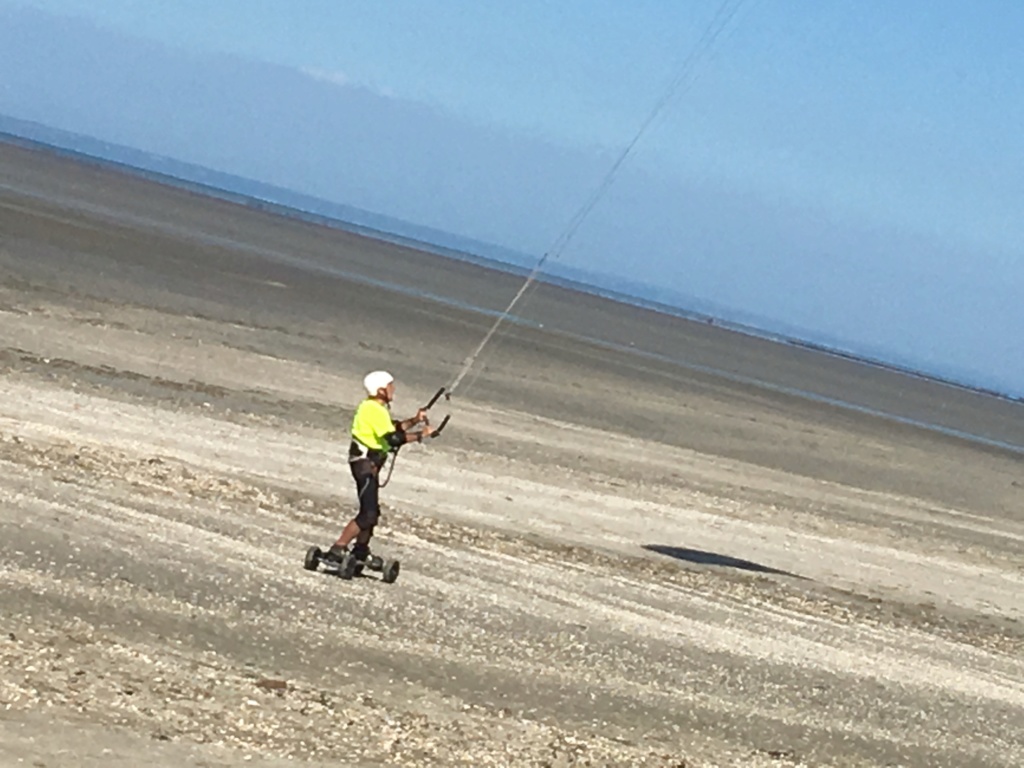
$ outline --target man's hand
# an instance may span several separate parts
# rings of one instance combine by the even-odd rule
[[[421,431],[421,436],[422,434],[421,440],[425,439],[433,435],[436,430],[432,427],[426,424]]]
[[[428,422],[428,414],[426,409],[420,408],[417,412],[414,418],[416,424]]]

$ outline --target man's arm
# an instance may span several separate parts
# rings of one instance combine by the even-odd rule
[[[397,448],[412,442],[421,442],[427,437],[434,433],[434,429],[427,424],[420,430],[416,432],[412,432],[408,431],[401,426],[407,422],[398,422],[394,422],[395,430],[384,436],[384,439],[392,449]],[[406,421],[412,421],[413,425],[418,422],[411,420]]]
[[[412,417],[403,421],[395,421],[394,424],[397,431],[406,431],[420,423],[423,423],[427,421],[427,411],[424,409],[419,409],[414,417]]]

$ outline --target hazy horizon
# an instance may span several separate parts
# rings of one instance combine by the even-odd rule
[[[463,260],[470,259],[496,268],[524,275],[530,272],[534,262],[527,254],[519,254],[437,230],[430,230],[395,219],[305,196],[249,180],[230,176],[158,156],[145,154],[85,137],[58,131],[38,124],[10,125],[11,121],[0,114],[0,142],[5,134],[28,142],[33,148],[70,154],[75,159],[86,159],[159,181],[203,190],[206,194],[269,204],[277,214],[305,218],[353,232],[426,249],[435,254]],[[555,264],[553,271],[537,276],[541,280],[701,322],[711,321],[724,328],[789,344],[806,344],[820,351],[851,357],[865,364],[883,366],[985,393],[1017,400],[1024,398],[915,368],[913,364],[872,354],[870,350],[849,350],[840,342],[798,328],[773,327],[759,318],[722,315],[719,307],[636,281],[612,282],[605,276]],[[823,398],[811,392],[786,390],[818,401]],[[527,311],[522,319],[529,321]],[[881,414],[893,419],[894,414]]]
[[[957,6],[912,4],[897,14],[840,19],[835,11],[805,17],[796,31],[747,7],[666,116],[642,142],[556,263],[564,271],[598,276],[605,288],[627,281],[691,303],[682,307],[799,338],[1013,397],[1024,394],[1024,364],[1017,339],[1024,324],[1021,201],[1020,102],[1008,102],[1015,52],[1000,44],[1002,32],[977,20],[964,27],[943,60],[923,42],[900,49],[897,32],[923,21],[934,40],[949,32],[942,17],[959,18]],[[99,12],[77,2],[0,3],[0,113],[227,173],[532,257],[545,252],[598,184],[663,87],[680,52],[690,50],[713,14],[711,4],[679,12],[655,5],[638,9],[621,30],[605,24],[615,13],[599,3],[587,36],[551,29],[532,40],[538,62],[553,62],[565,40],[575,43],[564,63],[571,84],[547,84],[528,56],[501,63],[501,55],[521,52],[497,36],[494,49],[456,50],[436,70],[419,60],[420,85],[399,58],[378,64],[410,79],[403,89],[324,63],[325,45],[288,47],[267,28],[235,43],[152,9],[152,19],[117,1]],[[340,41],[337,56],[359,49],[356,32],[387,42],[387,12],[317,4],[315,13]],[[458,33],[489,41],[494,20],[467,7],[441,13]],[[435,51],[445,35],[413,7],[398,3],[418,25],[417,51]],[[505,22],[533,29],[547,11],[532,6],[506,11]],[[886,71],[859,58],[877,44],[889,65],[903,55],[904,69]],[[608,67],[631,63],[641,31],[655,41],[630,73]],[[819,49],[803,36],[814,23],[832,35],[832,49]],[[506,82],[508,99],[489,102],[481,84]],[[680,25],[675,39],[649,25],[662,17]],[[617,40],[624,46],[606,61],[590,55]],[[487,78],[453,62],[486,63]],[[966,55],[983,41],[988,41],[985,61]],[[608,77],[606,90],[592,90],[598,72]]]

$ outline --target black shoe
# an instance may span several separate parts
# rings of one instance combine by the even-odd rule
[[[346,548],[336,545],[332,545],[328,551],[324,555],[324,559],[340,563],[347,552]]]
[[[352,547],[351,554],[356,561],[361,562],[367,561],[371,557],[369,545],[365,544],[357,544]]]

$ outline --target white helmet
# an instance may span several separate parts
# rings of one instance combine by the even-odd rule
[[[363,382],[364,387],[371,397],[376,396],[379,390],[385,388],[394,381],[394,377],[387,371],[379,370],[370,373],[365,376]]]

